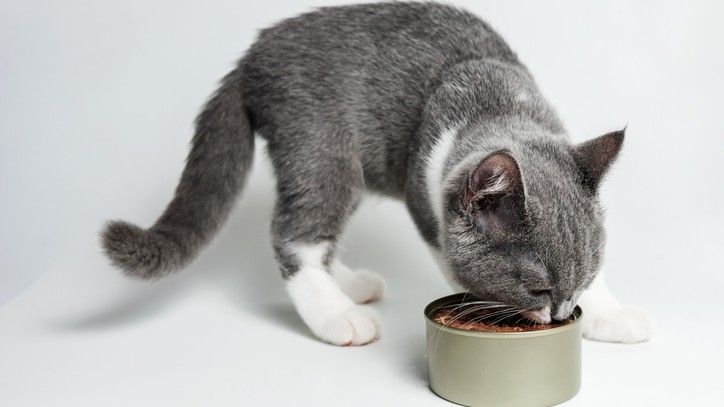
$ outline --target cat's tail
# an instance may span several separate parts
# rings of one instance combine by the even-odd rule
[[[179,269],[194,258],[195,254],[209,241],[227,218],[244,183],[253,158],[254,136],[242,96],[240,72],[238,68],[224,77],[218,90],[208,101],[196,120],[196,128],[189,155],[174,197],[156,223],[147,229],[122,221],[112,221],[107,224],[101,235],[103,249],[112,262],[130,276],[147,279],[158,277]]]

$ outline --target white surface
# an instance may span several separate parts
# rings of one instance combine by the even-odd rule
[[[363,348],[336,348],[312,339],[286,299],[267,236],[274,178],[259,152],[250,185],[226,228],[191,267],[173,278],[151,284],[125,280],[103,260],[97,245],[99,225],[110,216],[149,225],[167,203],[183,164],[193,116],[218,79],[251,42],[257,29],[309,8],[309,4],[285,2],[46,2],[0,2],[0,138],[0,302],[7,302],[0,310],[0,406],[250,405],[445,405],[425,388],[422,306],[449,291],[401,204],[376,197],[364,204],[349,226],[342,258],[349,265],[380,271],[388,280],[389,294],[378,307],[386,326],[381,341]],[[607,279],[624,301],[647,308],[659,326],[656,337],[648,344],[628,346],[584,342],[584,388],[569,406],[722,404],[724,397],[721,379],[724,261],[721,255],[724,199],[724,125],[721,119],[724,69],[722,6],[716,2],[601,2],[594,6],[573,2],[469,2],[468,7],[489,20],[520,53],[578,141],[629,124],[624,152],[604,186],[602,198],[608,210]]]

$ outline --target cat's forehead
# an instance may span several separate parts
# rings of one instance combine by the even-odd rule
[[[528,209],[543,220],[548,220],[552,223],[561,222],[568,218],[589,217],[597,210],[597,200],[586,191],[580,181],[581,177],[575,166],[569,163],[565,165],[546,163],[544,159],[542,162],[524,166],[521,170],[522,174],[526,202]]]
[[[537,252],[546,257],[549,264],[555,264],[557,269],[570,266],[561,263],[574,263],[581,257],[600,233],[601,225],[600,209],[595,199],[573,191],[572,192],[562,191],[552,186],[547,190],[543,190],[541,194],[529,196],[527,202],[527,215],[529,219],[529,230],[531,241],[535,247]]]

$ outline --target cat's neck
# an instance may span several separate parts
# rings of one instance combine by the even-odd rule
[[[414,220],[428,244],[434,248],[438,248],[438,233],[445,208],[443,189],[446,180],[457,171],[465,171],[467,167],[472,167],[484,157],[496,150],[519,151],[543,144],[567,144],[565,131],[553,110],[543,98],[525,68],[496,61],[469,61],[452,68],[443,78],[443,82],[428,101],[419,130],[416,148],[412,152],[406,188],[406,201]]]
[[[450,184],[450,179],[457,179],[469,173],[487,156],[497,151],[507,151],[520,160],[547,149],[565,148],[568,144],[566,133],[560,132],[553,132],[538,122],[527,117],[513,116],[497,116],[477,122],[443,131],[435,143],[427,163],[425,176],[427,193],[436,220],[439,226],[445,209],[444,194],[444,187]]]

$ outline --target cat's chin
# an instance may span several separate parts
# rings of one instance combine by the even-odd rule
[[[524,317],[536,323],[541,324],[546,324],[551,323],[551,310],[550,306],[548,306],[535,310],[531,310],[523,311],[522,314]]]

